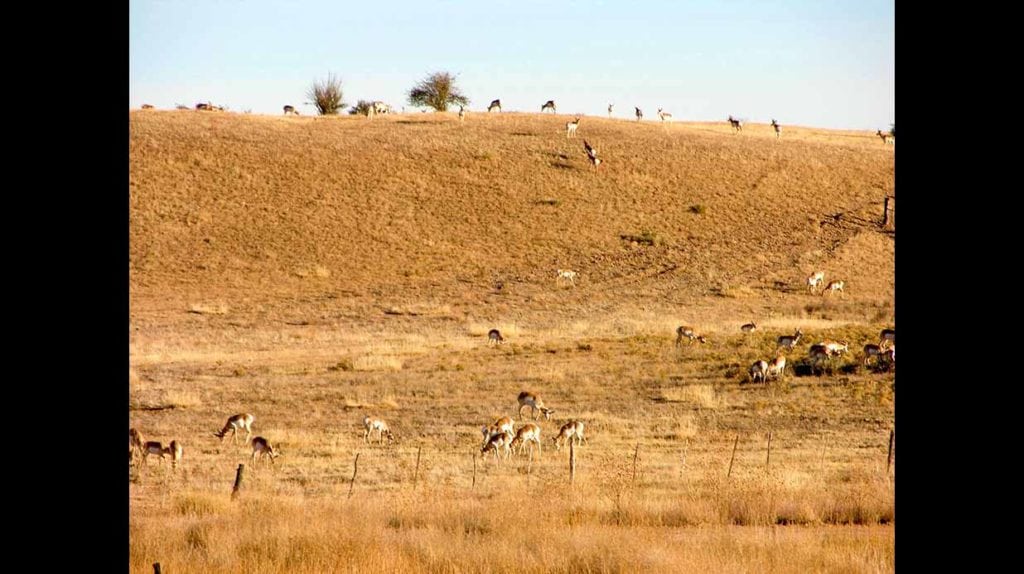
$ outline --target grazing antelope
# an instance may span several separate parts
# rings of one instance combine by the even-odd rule
[[[577,272],[570,270],[557,269],[557,273],[556,282],[566,280],[570,282],[575,287],[575,280],[578,276]]]
[[[222,442],[228,431],[232,431],[233,444],[236,442],[238,429],[244,429],[246,432],[245,440],[248,441],[252,433],[251,426],[255,418],[252,414],[237,414],[228,418],[227,423],[221,431],[214,433]]]
[[[493,329],[488,332],[488,345],[495,344],[500,344],[504,343],[504,339],[499,330]]]
[[[765,373],[766,377],[773,377],[780,380],[784,375],[787,360],[784,355],[778,354],[772,362],[767,364],[767,369]]]
[[[180,461],[182,449],[179,443],[172,441],[168,447],[164,447],[162,443],[158,441],[147,441],[143,447],[143,456],[144,462],[148,462],[148,456],[151,454],[159,456],[162,462],[167,455],[171,455],[172,459],[172,465],[176,466],[177,461]]]
[[[518,395],[519,411],[519,415],[522,419],[522,410],[527,406],[531,407],[531,413],[534,419],[536,419],[536,411],[540,410],[546,420],[550,420],[550,415],[555,411],[545,407],[542,399],[535,394],[527,391],[523,391]]]
[[[895,328],[891,329],[883,329],[880,334],[880,345],[888,345],[890,342],[893,346],[895,343]]]
[[[141,456],[143,455],[145,441],[142,433],[134,428],[129,429],[129,444],[130,460],[135,458],[136,455]]]
[[[812,345],[809,350],[809,357],[813,366],[818,366],[820,362],[828,360],[831,358],[831,354],[824,345]]]
[[[458,116],[460,121],[464,121],[465,117],[465,111],[464,106],[460,105],[459,113]]]
[[[587,438],[583,435],[584,427],[584,423],[577,420],[570,420],[561,427],[557,436],[553,437],[553,441],[557,450],[560,450],[561,444],[567,441],[573,441],[577,444],[584,444]]]
[[[215,107],[210,103],[197,103],[195,107],[196,111],[213,111]]]
[[[876,364],[880,359],[884,352],[880,345],[868,343],[863,348],[864,356],[862,365],[867,366],[871,358],[875,358]]]
[[[581,117],[577,117],[573,122],[567,122],[566,124],[567,138],[575,136],[578,127],[580,122]]]
[[[807,283],[809,292],[812,293],[814,292],[815,288],[820,287],[824,283],[825,273],[824,271],[817,271],[807,278]]]
[[[514,421],[511,417],[505,416],[497,419],[490,425],[481,427],[482,436],[484,436],[483,446],[484,448],[495,434],[514,433]]]
[[[378,418],[372,418],[368,415],[364,415],[364,426],[365,428],[364,441],[369,444],[369,438],[372,431],[377,431],[379,434],[378,444],[382,444],[385,436],[388,437],[389,443],[395,440],[393,433],[389,428],[386,422]]]
[[[729,123],[736,133],[742,131],[742,124],[741,120],[733,118],[731,115],[728,118]]]
[[[673,117],[671,113],[665,112],[660,107],[658,110],[658,115],[663,122],[669,122],[673,121]]]
[[[294,106],[290,105],[286,105],[283,107],[284,113],[284,115],[299,115],[298,111],[296,110]]]
[[[275,461],[276,457],[280,456],[280,452],[275,452],[275,450],[269,441],[261,435],[253,438],[251,442],[252,452],[252,464],[255,468],[258,459],[269,458],[272,464],[276,464]]]
[[[612,117],[613,107],[614,104],[609,104],[608,107],[608,117],[610,118]]]
[[[171,456],[172,469],[176,470],[183,457],[183,446],[177,440],[172,440],[168,446],[164,449],[165,453]]]
[[[844,293],[845,295],[844,288],[845,282],[841,280],[834,280],[829,282],[823,291],[823,295],[825,294]]]
[[[591,146],[585,139],[584,142],[584,148],[589,160],[596,170],[602,161],[601,159],[597,158],[597,150]]]
[[[556,113],[556,108],[555,104],[553,100],[548,100],[542,107],[542,113],[548,109],[549,109],[553,112],[551,113]]]
[[[143,104],[141,107],[141,109],[146,110],[150,109],[154,109],[154,106],[149,104]]]
[[[752,383],[756,383],[759,378],[762,383],[766,382],[766,377],[769,367],[767,362],[763,360],[758,360],[752,364],[749,370],[750,378]]]
[[[488,112],[491,112],[495,110],[495,109],[499,112],[501,112],[501,106],[500,99],[495,99],[497,100],[492,101],[488,107]]]
[[[831,356],[837,356],[849,351],[847,350],[849,345],[847,341],[838,342],[830,340],[825,340],[818,343],[819,346],[824,346]]]
[[[692,327],[684,326],[680,326],[676,328],[677,337],[675,341],[675,346],[680,346],[683,338],[685,337],[689,340],[689,344],[692,344],[694,340],[695,340],[701,343],[707,343],[706,337],[695,332],[695,331]]]
[[[509,446],[514,450],[517,444],[519,445],[518,454],[522,454],[522,451],[526,444],[531,442],[536,444],[540,454],[542,454],[541,435],[541,429],[537,424],[531,423],[526,423],[518,430],[515,436],[511,441]]]
[[[785,335],[777,338],[777,349],[794,349],[802,336],[802,331],[798,328],[794,335]]]
[[[510,446],[515,437],[512,431],[507,430],[494,434],[487,439],[484,445],[481,449],[481,454],[485,456],[488,451],[493,451],[495,458],[500,460],[499,451],[503,453],[505,460],[509,459],[511,454],[511,450]]]
[[[758,327],[754,322],[750,322],[741,326],[741,331],[744,333],[750,333],[756,331]]]
[[[889,133],[885,133],[880,130],[879,129],[876,133],[882,140],[884,144],[894,144],[894,137]]]
[[[638,122],[642,120],[643,114],[640,108],[636,107],[635,108],[635,115]]]

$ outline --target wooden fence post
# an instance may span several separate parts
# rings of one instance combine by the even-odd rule
[[[473,454],[473,467],[472,484],[472,488],[476,489],[475,488],[476,479],[477,471],[477,457],[475,451]]]
[[[733,464],[738,443],[739,436],[737,435],[734,443],[734,447],[732,451],[732,455],[730,461],[727,477],[731,477],[731,471],[733,467]]]
[[[895,432],[893,428],[890,432],[888,451],[887,460],[887,475],[890,471],[893,458],[894,436]]]
[[[155,562],[153,565],[154,574],[161,574],[161,567],[159,562]]]
[[[417,484],[418,478],[418,473],[420,465],[420,458],[422,446],[419,446],[417,451],[416,464],[414,474],[414,489]]]
[[[767,450],[766,467],[766,471],[770,466],[770,459],[771,447],[772,437],[772,433],[770,430],[768,437]]]
[[[231,497],[232,501],[236,499],[240,491],[242,485],[244,470],[244,464],[239,464],[237,468],[236,475],[232,491]]]
[[[358,460],[361,453],[357,453],[354,463],[354,469],[353,476],[350,483],[350,489],[347,498],[350,498],[352,494],[358,470]]]
[[[639,446],[639,443],[637,443],[634,454],[633,461],[632,483],[636,484],[635,483],[636,478],[637,462]]]

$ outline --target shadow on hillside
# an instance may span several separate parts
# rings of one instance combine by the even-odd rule
[[[579,169],[572,165],[564,163],[558,162],[553,162],[549,165],[556,168],[566,170],[574,170]]]
[[[540,134],[533,132],[514,132],[509,135],[513,136],[520,137],[526,137],[537,136]]]
[[[437,125],[444,124],[449,122],[438,120],[410,121],[412,120],[400,120],[393,123],[408,125]]]

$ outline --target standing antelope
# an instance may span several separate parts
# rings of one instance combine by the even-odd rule
[[[893,346],[895,343],[895,328],[891,329],[883,329],[880,334],[880,345],[888,345],[890,342]]]
[[[577,420],[570,420],[561,427],[557,436],[553,437],[553,441],[557,450],[560,450],[562,442],[573,441],[577,444],[584,444],[587,438],[583,435],[584,427],[584,423]]]
[[[159,456],[162,462],[167,455],[171,455],[172,459],[172,466],[176,469],[177,462],[180,461],[183,449],[177,441],[172,441],[166,448],[160,441],[147,441],[143,447],[143,458],[144,462],[148,462],[148,456],[151,454]]]
[[[555,104],[553,100],[548,100],[542,107],[542,113],[548,109],[549,109],[553,112],[551,113],[556,113],[556,108]]]
[[[731,115],[727,118],[730,124],[734,131],[738,133],[738,132],[742,131],[742,122],[738,119],[734,119]]]
[[[781,379],[784,375],[787,359],[780,352],[772,362],[767,364],[767,368],[765,374],[766,376]]]
[[[824,271],[817,271],[807,278],[807,283],[809,292],[812,293],[814,292],[815,288],[820,287],[824,283],[825,273]]]
[[[613,107],[614,104],[609,104],[608,107],[608,117],[610,118],[612,117]]]
[[[863,348],[864,355],[863,364],[866,367],[872,357],[875,358],[876,364],[880,359],[884,352],[880,345],[868,343]]]
[[[676,328],[677,337],[675,341],[675,346],[680,346],[683,338],[685,337],[689,340],[689,344],[692,344],[694,340],[703,343],[707,343],[706,337],[695,332],[695,331],[692,327],[684,326],[680,326]]]
[[[777,349],[794,349],[802,336],[802,331],[798,328],[794,335],[785,335],[777,338]]]
[[[482,447],[486,447],[491,438],[497,434],[512,433],[514,432],[514,421],[511,417],[505,416],[497,419],[490,425],[481,427],[481,431],[484,438]]]
[[[518,395],[519,413],[520,418],[522,418],[522,410],[527,406],[531,407],[531,413],[534,419],[536,419],[536,411],[540,410],[546,420],[550,420],[550,415],[555,411],[545,407],[542,399],[532,392],[523,391]]]
[[[283,107],[284,113],[284,115],[299,115],[298,111],[291,105],[286,105]]]
[[[566,124],[567,138],[575,136],[581,118],[577,116],[573,122],[567,122]]]
[[[228,418],[227,422],[221,431],[214,433],[222,442],[228,431],[232,431],[233,444],[236,442],[238,429],[244,429],[246,432],[245,440],[248,441],[252,434],[251,427],[255,418],[252,414],[237,414]]]
[[[775,119],[771,119],[771,125],[773,128],[775,132],[777,139],[781,139],[781,126],[777,123]]]
[[[826,294],[843,293],[845,296],[844,288],[845,282],[841,280],[834,280],[829,282],[823,291],[823,295]]]
[[[673,121],[673,117],[671,113],[665,112],[660,107],[658,110],[658,115],[663,122],[669,122]]]
[[[518,453],[521,454],[523,449],[527,443],[536,443],[539,453],[542,454],[541,435],[541,429],[537,424],[531,423],[525,423],[518,431],[510,443],[510,447],[514,449],[518,443]],[[532,444],[530,448],[532,449]]]
[[[493,329],[488,332],[488,345],[496,344],[500,344],[504,343],[504,339],[499,330]]]
[[[491,435],[486,441],[484,445],[481,449],[481,454],[485,456],[488,451],[493,451],[496,459],[500,462],[499,449],[503,454],[506,460],[511,456],[511,450],[510,446],[515,436],[512,431],[507,430]]]
[[[465,117],[465,111],[464,106],[460,105],[459,113],[458,116],[460,121],[464,121]]]
[[[500,99],[497,99],[492,101],[488,107],[488,112],[491,112],[495,110],[495,109],[499,112],[501,112],[501,106]]]
[[[266,438],[259,436],[253,438],[251,442],[252,450],[252,465],[254,468],[258,460],[258,459],[269,458],[272,464],[276,464],[274,459],[280,455],[280,453],[275,451],[272,445]]]
[[[828,350],[824,345],[812,345],[809,350],[809,357],[813,368],[818,367],[822,361],[826,361],[830,359],[831,355]]]
[[[849,345],[847,341],[838,342],[831,340],[825,340],[818,343],[819,346],[824,346],[830,355],[831,356],[837,356],[849,351],[847,350]]]
[[[597,158],[597,150],[591,146],[585,139],[584,142],[584,148],[589,160],[596,170],[602,161],[601,159]]]
[[[392,432],[389,428],[386,422],[378,418],[373,418],[365,414],[363,423],[365,428],[364,441],[369,444],[369,437],[372,431],[377,431],[379,434],[378,444],[383,444],[384,436],[388,437],[389,443],[394,442],[395,438]]]
[[[570,282],[575,287],[575,279],[578,275],[576,271],[559,269],[558,268],[557,273],[556,282],[566,280]]]
[[[635,115],[638,122],[642,120],[643,114],[640,108],[636,107],[635,108]]]
[[[168,446],[164,449],[165,453],[171,455],[172,470],[176,470],[183,457],[183,447],[177,440],[172,440]]]
[[[767,362],[763,360],[758,360],[752,364],[749,370],[750,378],[752,383],[756,383],[759,378],[762,383],[766,382],[766,377],[769,367]]]
[[[741,331],[744,333],[749,333],[753,332],[757,330],[757,326],[754,322],[750,322],[741,326]]]
[[[877,134],[882,140],[884,144],[894,144],[894,137],[889,133],[885,133],[878,129]]]
[[[129,439],[130,459],[134,459],[136,455],[143,456],[145,441],[142,433],[134,428],[129,429]]]

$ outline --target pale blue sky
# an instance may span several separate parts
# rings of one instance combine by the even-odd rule
[[[305,94],[311,82],[333,72],[343,81],[344,101],[381,100],[411,112],[405,93],[419,80],[432,71],[450,71],[471,101],[470,110],[484,110],[491,99],[500,98],[505,111],[540,111],[541,103],[554,98],[560,112],[605,116],[608,103],[615,103],[615,117],[631,118],[636,105],[652,120],[660,106],[681,121],[723,121],[729,114],[751,121],[846,129],[883,129],[895,121],[894,0],[760,0],[422,1],[328,1],[130,0],[129,105],[135,109],[145,102],[164,109],[208,100],[235,110],[280,115],[283,104],[294,104],[304,115],[313,113]]]

